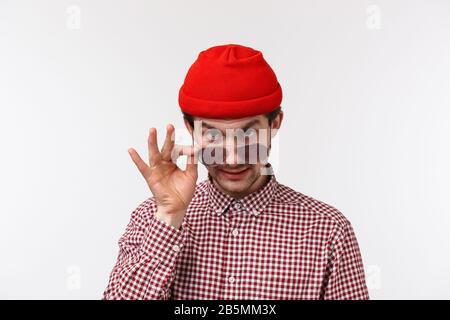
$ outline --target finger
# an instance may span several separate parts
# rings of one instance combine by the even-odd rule
[[[161,159],[161,155],[158,148],[157,139],[157,132],[155,128],[151,128],[149,132],[148,143],[149,160],[150,166],[153,166],[157,164]]]
[[[193,147],[189,145],[177,145],[175,144],[173,148],[170,156],[170,160],[174,163],[176,163],[177,159],[181,156],[186,155],[188,156],[192,154],[193,152]]]
[[[135,149],[131,148],[130,148],[127,150],[136,166],[143,176],[145,176],[145,172],[147,171],[148,167],[148,166],[142,159],[136,151]]]
[[[190,152],[189,146],[185,146],[177,144],[175,144],[172,149],[169,160],[170,160],[174,163],[177,163],[177,159],[181,156],[188,154],[190,154],[191,150]]]
[[[198,167],[197,154],[196,152],[192,152],[188,157],[186,167],[186,172],[190,175],[196,180],[198,176]]]
[[[173,150],[175,144],[174,142],[175,134],[174,136],[175,131],[174,127],[170,124],[166,126],[166,136],[164,144],[161,151],[162,159],[166,160],[170,160],[172,150]]]
[[[195,180],[198,174],[198,153],[201,149],[200,146],[191,146],[193,145],[185,146],[182,145],[177,147],[180,148],[180,155],[187,155],[186,172],[189,173],[193,178],[194,176]]]

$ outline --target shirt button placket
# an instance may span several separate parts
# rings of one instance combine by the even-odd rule
[[[227,299],[234,299],[238,298],[236,290],[237,290],[236,284],[238,280],[235,272],[238,268],[236,265],[236,254],[238,253],[237,249],[239,245],[240,232],[233,221],[232,223],[231,221],[229,235],[227,241],[227,260],[228,262],[226,267],[224,280],[226,281],[225,290],[224,294],[222,298]],[[231,206],[232,209],[238,211],[242,209],[242,204],[236,200]]]

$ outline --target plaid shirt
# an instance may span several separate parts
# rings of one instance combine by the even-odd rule
[[[157,208],[153,197],[147,199],[132,212],[131,219],[118,243],[120,248],[116,264],[111,272],[108,285],[102,299],[262,299],[369,299],[362,261],[356,238],[350,222],[336,208],[294,190],[278,182],[273,173],[268,183],[258,190],[241,199],[235,199],[219,191],[212,182],[211,177],[197,184],[194,196],[188,208],[180,231],[154,217]]]

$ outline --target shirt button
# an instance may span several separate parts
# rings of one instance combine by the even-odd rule
[[[235,236],[237,236],[239,233],[238,229],[233,229],[232,231],[232,235]]]
[[[241,208],[241,203],[239,202],[235,202],[234,204],[234,208],[238,210]]]
[[[174,245],[173,245],[172,249],[174,250],[172,251],[179,252],[180,250],[180,246],[176,244]]]
[[[231,275],[228,279],[229,283],[234,283],[235,282],[235,278],[232,276]]]

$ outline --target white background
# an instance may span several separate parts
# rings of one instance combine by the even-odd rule
[[[182,122],[177,101],[179,88],[189,67],[200,51],[217,44],[238,43],[261,50],[275,71],[283,88],[285,118],[277,144],[276,174],[279,181],[299,191],[337,207],[353,223],[362,253],[372,299],[450,298],[450,213],[448,207],[450,112],[450,1],[364,1],[359,0],[335,1],[135,1],[0,1],[0,298],[100,299],[118,252],[117,242],[130,218],[131,211],[151,194],[129,157],[127,147],[134,146],[145,158],[148,129],[155,125],[160,131],[171,121],[181,134]]]

